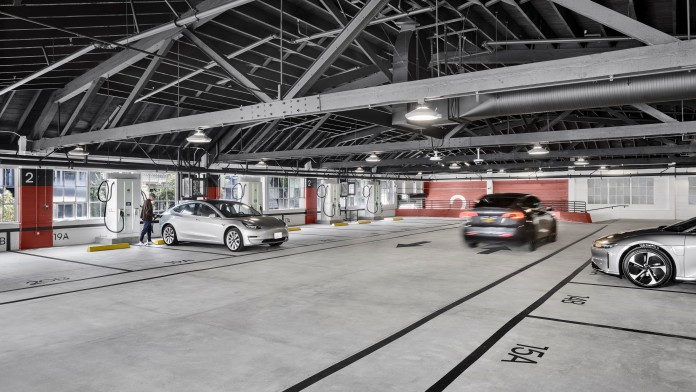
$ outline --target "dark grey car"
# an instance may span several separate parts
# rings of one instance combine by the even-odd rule
[[[594,268],[608,274],[619,276],[623,275],[634,284],[641,287],[652,288],[659,287],[673,280],[684,281],[696,281],[696,218],[692,218],[669,226],[662,226],[618,233],[599,238],[593,242],[591,262]]]
[[[482,197],[475,207],[461,214],[468,219],[463,230],[464,241],[471,247],[475,247],[479,242],[502,241],[512,241],[522,243],[526,243],[530,251],[535,250],[539,242],[545,240],[551,242],[557,241],[557,225],[554,216],[548,213],[547,209],[536,196],[522,193],[500,193],[498,194],[489,194]]]

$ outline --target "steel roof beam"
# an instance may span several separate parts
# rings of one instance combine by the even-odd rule
[[[639,104],[633,104],[633,106],[658,120],[662,121],[664,123],[669,123],[678,122],[678,120],[647,104],[641,103]]]
[[[608,27],[635,38],[648,45],[656,45],[670,43],[674,42],[678,40],[670,35],[622,14],[601,5],[590,0],[551,0],[555,3]]]
[[[568,85],[640,75],[682,71],[696,66],[696,41],[681,41],[670,44],[648,46],[568,59],[500,68],[477,72],[453,75],[348,91],[337,92],[264,104],[256,104],[243,107],[115,128],[110,130],[41,140],[34,143],[33,149],[43,150],[59,146],[68,146],[160,134],[179,129],[191,129],[201,125],[214,126],[263,121],[279,118],[324,113],[330,113],[425,100],[429,101],[457,97],[551,86]]]
[[[345,27],[337,37],[333,39],[329,45],[315,61],[295,83],[291,89],[285,94],[284,99],[290,99],[303,95],[310,90],[312,86],[324,73],[338,57],[352,42],[383,8],[390,0],[369,0],[365,5]]]
[[[62,136],[68,134],[70,130],[74,124],[80,117],[88,104],[92,102],[105,80],[105,78],[99,78],[92,83],[81,99],[68,120],[60,134]]]

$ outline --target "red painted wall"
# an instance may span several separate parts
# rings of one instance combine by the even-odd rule
[[[542,201],[563,200],[568,201],[568,180],[497,180],[493,181],[493,193],[527,193],[535,195]]]
[[[306,179],[305,198],[306,211],[305,220],[305,224],[316,224],[317,216],[316,212],[318,207],[317,202],[317,179]]]
[[[427,206],[429,201],[449,201],[453,196],[458,195],[464,196],[468,200],[477,200],[482,196],[486,194],[486,181],[441,181],[437,182],[424,182],[424,192],[427,194],[426,201]],[[452,206],[454,208],[461,208],[461,201],[455,201]]]
[[[52,228],[53,218],[53,170],[35,169],[22,169],[18,200],[19,212],[19,226],[20,230],[19,243],[20,249],[29,249],[53,246],[53,232]]]

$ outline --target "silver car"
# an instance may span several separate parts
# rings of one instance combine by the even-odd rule
[[[688,220],[671,225],[625,232],[614,234],[597,239],[593,242],[591,262],[594,268],[608,274],[619,276],[623,275],[634,284],[641,287],[652,288],[659,287],[673,280],[682,281],[696,281],[696,217]]]
[[[242,203],[225,200],[208,200],[206,201],[191,201],[182,203],[171,208],[164,212],[159,220],[163,239],[166,245],[176,245],[180,241],[211,243],[224,243],[228,249],[234,252],[241,251],[247,246],[265,244],[272,246],[279,246],[288,240],[288,229],[284,222],[276,218],[262,215],[251,207]]]

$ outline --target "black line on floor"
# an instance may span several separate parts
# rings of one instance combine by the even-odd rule
[[[580,282],[575,282],[571,281],[570,284],[586,285],[597,286],[617,288],[626,289],[631,289],[644,291],[665,292],[672,293],[687,294],[696,295],[696,292],[679,291],[673,290],[655,289],[638,287],[622,286],[611,285],[603,284],[590,283]]]
[[[696,337],[692,337],[681,335],[671,334],[651,331],[620,327],[601,324],[588,323],[584,322],[561,319],[530,315],[526,317],[528,318],[538,319],[571,324],[587,326],[631,332],[643,334],[674,338],[696,341]]]
[[[10,252],[15,253],[42,258],[59,261],[84,265],[102,268],[117,270],[125,272],[132,272],[134,271],[122,268],[112,267],[95,264],[71,260],[52,257],[19,251],[12,251]]]
[[[414,235],[429,233],[451,229],[451,227],[446,227],[429,231],[423,232],[406,234],[399,236],[382,239],[378,239],[366,241],[359,244],[344,244],[326,248],[308,250],[303,252],[285,254],[254,260],[247,261],[219,266],[196,269],[161,275],[128,281],[74,290],[19,299],[10,301],[0,302],[0,306],[17,303],[69,294],[122,285],[126,284],[135,283],[174,276],[190,273],[213,270],[270,260],[292,256],[296,256],[311,253],[345,247],[361,245],[365,243],[377,242],[385,240],[389,240],[406,237]],[[140,272],[137,270],[131,272]],[[46,287],[44,286],[36,286],[39,287]],[[187,264],[180,264],[183,266]],[[222,259],[229,257],[223,257]]]
[[[569,282],[592,262],[589,259],[578,268],[529,306],[515,316],[495,332],[478,347],[434,384],[425,391],[430,392],[443,391],[465,371],[479,359],[503,337],[533,311],[545,302],[549,298]],[[589,235],[583,238],[589,237]]]
[[[294,247],[285,247],[276,249],[253,252],[235,255],[231,254],[227,255],[213,252],[199,252],[191,250],[179,249],[173,249],[169,247],[147,247],[150,249],[163,249],[181,251],[192,253],[201,253],[218,255],[222,257],[179,264],[144,268],[131,271],[126,271],[118,273],[102,275],[79,279],[64,281],[42,285],[18,288],[0,291],[0,294],[10,292],[38,288],[60,284],[69,283],[106,277],[132,272],[169,268],[206,262],[217,261],[229,258],[249,256],[277,251],[302,248],[303,247],[321,245],[334,242],[345,241],[343,240],[334,240],[332,241],[323,242],[312,244],[306,244]],[[39,256],[29,253],[23,253],[25,254],[35,256]],[[352,239],[359,239],[363,237],[356,238],[352,236]],[[232,264],[227,266],[233,266],[238,264]],[[441,226],[433,226],[436,227],[443,227]]]
[[[286,389],[282,392],[293,392],[300,391],[306,388],[361,359],[380,349],[402,337],[448,311],[477,296],[493,288],[515,276],[544,261],[550,258],[585,239],[595,234],[607,226],[603,227],[547,255],[519,269],[514,271],[495,281],[451,303],[424,317],[382,340],[354,354],[341,361],[336,363],[313,375]],[[590,264],[588,260],[584,265]]]

